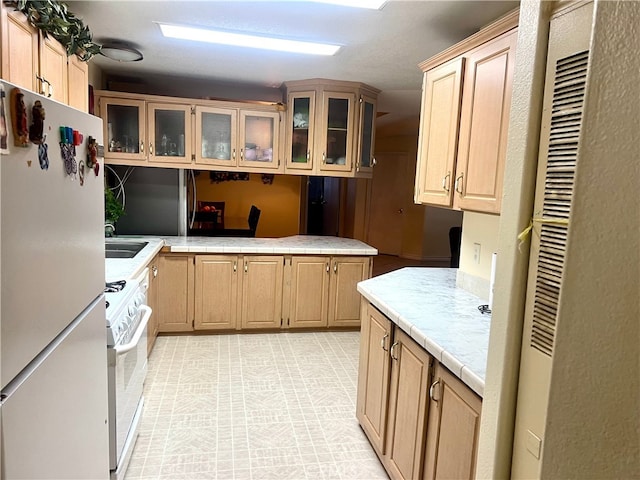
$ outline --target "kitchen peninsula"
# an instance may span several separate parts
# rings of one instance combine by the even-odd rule
[[[134,237],[149,243],[131,259],[106,259],[106,280],[136,277],[149,268],[149,303],[154,311],[149,332],[150,346],[158,332],[213,332],[262,329],[269,330],[305,328],[322,329],[360,326],[360,296],[356,289],[357,283],[371,277],[372,258],[378,250],[357,240],[336,237],[295,235],[281,238],[167,237]],[[133,237],[119,237],[111,241],[132,241]]]
[[[483,300],[456,286],[456,269],[432,268],[405,268],[358,283],[358,290],[362,295],[362,321],[358,381],[357,418],[391,478],[416,478],[424,471],[424,478],[474,478],[491,318],[478,309]]]

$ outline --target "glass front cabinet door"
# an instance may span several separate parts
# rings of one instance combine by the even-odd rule
[[[359,121],[358,150],[356,171],[359,173],[370,173],[375,165],[374,151],[375,133],[374,125],[376,114],[376,101],[372,97],[361,95],[359,100],[360,104]]]
[[[322,115],[318,145],[321,162],[320,171],[351,171],[353,158],[354,122],[354,113],[355,95],[351,93],[323,92],[323,98]]]
[[[280,112],[268,112],[240,110],[240,132],[239,145],[240,155],[239,162],[240,166],[249,166],[262,169],[273,170],[278,169],[280,165],[280,155],[277,132],[280,126]]]
[[[236,167],[239,154],[236,150],[237,146],[237,125],[238,111],[234,109],[229,109],[212,107],[196,106],[196,149],[195,153],[196,163],[229,167]]]
[[[290,93],[288,97],[287,136],[288,142],[287,151],[285,155],[287,168],[298,170],[309,170],[313,169],[313,150],[315,107],[315,91]]]
[[[100,113],[103,120],[105,151],[105,160],[121,160],[137,162],[145,162],[147,158],[145,129],[146,115],[145,102],[141,100],[110,98],[101,98],[99,103]]]
[[[148,103],[149,147],[148,153],[150,162],[169,163],[191,163],[191,105]]]

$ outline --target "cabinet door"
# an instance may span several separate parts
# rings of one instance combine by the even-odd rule
[[[300,170],[309,170],[313,169],[314,142],[315,106],[315,91],[306,91],[304,92],[289,93],[288,98],[288,103],[289,109],[287,119],[287,143],[285,159],[287,169]]]
[[[329,315],[328,322],[329,326],[360,326],[360,295],[357,291],[357,283],[369,277],[369,265],[370,261],[369,257],[332,257],[329,300]]]
[[[428,392],[432,359],[428,353],[400,329],[395,326],[393,343],[390,349],[391,363],[391,379],[389,399],[388,426],[384,462],[392,478],[401,479],[418,479],[421,473],[424,452],[425,432],[428,405]]]
[[[138,162],[146,162],[146,138],[145,134],[146,112],[144,100],[122,99],[104,97],[99,99],[100,115],[103,121],[105,148],[105,160],[122,160],[133,161],[134,164]]]
[[[356,171],[361,174],[371,174],[375,163],[374,155],[375,135],[375,130],[374,126],[376,114],[376,101],[373,97],[361,95],[359,101],[360,107],[358,125],[358,145],[357,164]]]
[[[238,257],[222,255],[197,255],[196,259],[195,272],[195,284],[196,288],[195,297],[195,316],[194,329],[215,330],[219,329],[228,330],[237,328],[238,292]]]
[[[158,290],[159,256],[157,256],[149,263],[149,286],[147,292],[147,303],[152,310],[152,312],[147,329],[147,356],[151,353],[153,347],[158,333],[159,318],[158,299]]]
[[[374,307],[362,299],[362,325],[360,337],[360,347],[356,417],[379,456],[383,456],[385,452],[385,437],[387,421],[387,409],[390,375],[390,363],[389,348],[392,343],[392,323]]]
[[[452,206],[452,189],[457,148],[463,66],[464,59],[460,58],[426,72],[424,77],[418,159],[415,183],[415,203],[425,203],[448,207]]]
[[[65,48],[57,41],[51,37],[45,37],[41,34],[39,52],[40,62],[39,66],[41,80],[44,84],[43,89],[45,95],[62,103],[68,103],[68,78],[67,55]]]
[[[239,145],[240,151],[239,166],[255,167],[267,170],[275,170],[280,167],[279,148],[280,112],[262,112],[258,111],[240,110],[240,117]]]
[[[240,153],[236,151],[237,145],[237,123],[238,113],[236,109],[231,109],[196,106],[196,121],[195,125],[196,131],[195,156],[197,164],[216,165],[229,168],[237,166],[237,159]]]
[[[159,331],[164,332],[189,331],[193,330],[194,306],[194,255],[163,254],[160,258],[157,291],[157,303]]]
[[[298,327],[327,327],[328,300],[330,271],[330,257],[298,257],[294,256],[291,260],[291,282],[290,293],[291,297],[289,313],[289,326],[293,328]]]
[[[147,106],[149,131],[148,141],[149,145],[148,156],[150,162],[159,163],[174,163],[191,164],[191,105],[166,104],[150,103]]]
[[[322,114],[320,126],[320,130],[317,134],[318,140],[316,150],[316,158],[319,153],[321,161],[318,170],[328,172],[334,171],[341,172],[352,170],[354,152],[353,141],[355,134],[355,123],[354,116],[355,94],[349,93],[323,92]]]
[[[68,105],[84,112],[88,112],[88,63],[82,61],[75,55],[68,56]]]
[[[438,363],[434,375],[434,381],[432,385],[425,457],[424,479],[475,479],[475,472],[482,400],[468,387]]]
[[[30,25],[25,15],[2,3],[0,6],[2,70],[1,78],[17,85],[33,91],[40,92],[37,77],[39,71],[38,58],[38,30]]]
[[[515,50],[517,38],[516,32],[510,32],[470,52],[467,58],[461,112],[459,142],[456,172],[454,206],[464,209],[493,213],[500,212],[510,106],[511,100]]]
[[[242,303],[241,324],[243,329],[260,328],[280,328],[282,321],[282,304],[283,268],[284,256],[245,256],[243,264],[242,297]]]

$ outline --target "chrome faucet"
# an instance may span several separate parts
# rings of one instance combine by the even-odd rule
[[[114,235],[115,231],[115,226],[111,223],[105,223],[104,227],[105,231],[105,237],[111,237]]]

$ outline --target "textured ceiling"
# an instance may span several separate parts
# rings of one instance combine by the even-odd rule
[[[181,83],[184,90],[191,84],[203,83],[253,88],[257,92],[274,91],[283,81],[317,77],[364,82],[382,90],[378,110],[389,113],[380,118],[379,126],[418,115],[422,75],[417,64],[471,34],[496,18],[517,7],[518,2],[496,1],[395,1],[391,0],[380,10],[357,9],[304,1],[68,1],[69,8],[89,26],[97,43],[104,43],[110,40],[126,41],[144,53],[144,60],[132,63],[121,63],[99,56],[92,60],[108,75],[143,80],[146,84]],[[321,41],[343,45],[340,53],[331,57],[312,56],[200,43],[164,38],[155,22],[164,22],[261,34],[271,34],[309,41]],[[254,100],[273,100],[273,98],[250,98]],[[265,97],[263,92],[255,95]]]

